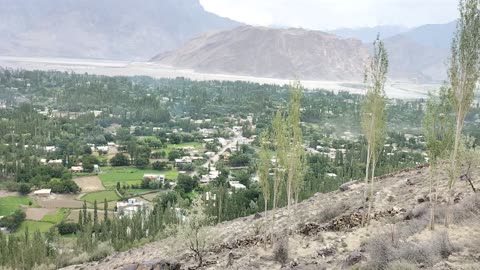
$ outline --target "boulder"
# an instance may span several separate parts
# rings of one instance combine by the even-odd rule
[[[351,186],[357,183],[358,181],[356,180],[351,181],[347,182],[343,184],[338,188],[342,191],[346,191],[350,189],[350,185]]]
[[[163,260],[155,261],[149,261],[138,264],[133,264],[127,265],[120,269],[125,270],[180,270],[181,268],[181,264],[176,261],[172,260],[167,260],[161,259]]]
[[[347,256],[342,265],[342,269],[347,269],[365,259],[364,255],[358,251],[354,251]]]

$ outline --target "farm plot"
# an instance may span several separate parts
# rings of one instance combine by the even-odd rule
[[[9,214],[17,210],[22,208],[22,206],[26,206],[33,205],[34,201],[30,198],[25,196],[14,196],[10,197],[6,197],[0,198],[0,216],[8,215]]]
[[[56,209],[63,208],[80,208],[83,206],[83,202],[75,199],[77,195],[65,194],[56,194],[56,195],[43,198],[44,197],[40,197],[36,200],[40,206],[44,208]]]
[[[40,208],[27,208],[25,212],[26,216],[26,219],[31,220],[37,221],[41,221],[46,215],[53,214],[56,212],[56,209]]]
[[[153,170],[141,170],[136,168],[130,167],[110,167],[106,168],[103,168],[103,172],[99,176],[102,183],[105,188],[110,189],[114,189],[118,181],[122,185],[126,184],[129,185],[140,185],[144,174],[163,174],[167,177],[165,178],[173,180],[178,178],[178,171],[174,170],[159,171]]]
[[[89,193],[79,199],[93,204],[96,200],[97,202],[98,203],[103,203],[105,199],[110,202],[111,201],[116,201],[120,198],[115,191],[111,190],[105,190],[107,191],[102,191]]]
[[[83,177],[77,177],[72,180],[81,188],[82,192],[90,192],[106,190],[102,183],[99,177],[97,176],[87,176]]]

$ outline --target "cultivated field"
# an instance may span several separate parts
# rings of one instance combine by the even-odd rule
[[[47,197],[41,197],[37,198],[37,201],[38,205],[44,208],[80,208],[83,206],[83,202],[75,199],[77,195],[65,194],[57,194]]]
[[[9,214],[23,207],[28,207],[31,202],[32,206],[34,202],[31,198],[24,196],[13,196],[11,197],[4,197],[0,198],[0,216],[8,215]]]
[[[97,176],[86,176],[82,177],[77,177],[72,180],[81,188],[82,192],[90,192],[106,190],[102,183],[99,177]]]
[[[174,170],[157,171],[155,170],[141,170],[136,168],[128,167],[109,167],[101,169],[103,170],[99,177],[104,187],[108,189],[114,189],[118,181],[122,185],[126,184],[131,185],[140,185],[144,174],[164,174],[167,179],[177,179],[178,175],[178,171]]]
[[[56,209],[42,208],[27,208],[25,212],[26,214],[26,219],[30,220],[39,221],[40,221],[47,215],[55,214],[56,213]]]
[[[98,203],[103,203],[105,199],[109,202],[112,201],[116,201],[120,198],[115,191],[111,190],[105,190],[107,191],[92,192],[85,195],[80,198],[80,200],[89,202],[90,203],[94,203],[95,199]]]

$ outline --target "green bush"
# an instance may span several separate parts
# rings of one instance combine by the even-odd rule
[[[17,210],[11,214],[4,217],[0,220],[0,227],[5,227],[10,231],[12,232],[16,230],[21,224],[25,219],[26,215],[22,210]]]
[[[58,230],[59,234],[64,235],[76,233],[79,229],[79,225],[77,223],[69,222],[63,222],[63,221],[57,225]]]

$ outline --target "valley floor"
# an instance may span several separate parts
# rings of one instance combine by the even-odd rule
[[[20,68],[30,70],[51,70],[112,76],[134,76],[139,75],[150,76],[154,78],[170,78],[183,77],[198,81],[207,80],[234,81],[244,81],[260,83],[282,85],[289,84],[292,80],[270,78],[266,78],[225,74],[215,74],[201,73],[185,69],[178,69],[171,67],[148,62],[139,62],[112,60],[86,59],[53,58],[0,56],[0,67]],[[428,92],[439,88],[440,84],[420,84],[408,82],[396,81],[390,81],[386,87],[386,93],[388,97],[393,98],[410,99],[423,98],[427,97]],[[320,81],[302,80],[301,82],[304,87],[308,89],[326,89],[336,91],[346,91],[363,95],[364,91],[362,82],[342,81]]]

